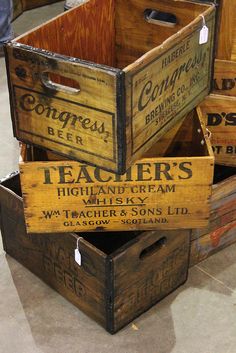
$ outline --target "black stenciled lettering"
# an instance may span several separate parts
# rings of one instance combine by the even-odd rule
[[[84,179],[86,183],[92,183],[93,181],[93,179],[91,178],[87,169],[87,166],[83,165],[80,168],[80,170],[78,174],[78,177],[76,183],[79,183],[81,179]]]
[[[207,126],[215,126],[220,125],[222,121],[222,117],[221,114],[215,113],[208,113],[207,116]]]
[[[188,59],[188,61],[183,63],[178,67],[170,74],[160,82],[154,84],[151,80],[147,81],[141,91],[140,96],[138,102],[138,111],[142,111],[148,106],[150,102],[154,102],[164,93],[169,89],[172,93],[175,88],[177,83],[181,78],[184,73],[188,73],[190,70],[194,70],[196,67],[200,67],[200,64],[203,65],[207,54],[200,51],[192,58]]]
[[[72,172],[70,171],[74,168],[71,166],[59,166],[58,169],[59,169],[59,173],[60,181],[57,183],[60,184],[73,183],[74,181],[74,179],[66,180],[66,176],[68,176],[72,177]]]
[[[226,120],[225,125],[228,126],[228,125],[232,126],[236,126],[236,113],[228,113],[226,116]]]
[[[181,162],[179,165],[179,169],[185,173],[185,176],[181,175],[179,175],[179,179],[181,180],[184,179],[188,179],[192,178],[192,169],[190,168],[188,168],[193,165],[192,164],[191,162]],[[190,166],[188,167],[186,166]]]
[[[151,175],[150,177],[151,171],[150,172],[151,164],[149,163],[141,163],[143,164],[138,164],[137,167],[137,181],[148,181],[152,180],[152,179]],[[145,172],[148,176],[146,178],[145,176]]]
[[[104,172],[99,168],[95,168],[94,175],[97,181],[106,183],[112,180],[112,176],[110,175],[106,177],[104,175],[103,178],[101,174],[109,174],[105,172]]]
[[[164,176],[166,180],[173,180],[173,178],[169,172],[171,168],[170,165],[171,164],[166,163],[162,162],[164,163],[155,163],[155,180],[162,180],[162,175]]]
[[[30,94],[26,94],[24,95],[20,98],[20,99],[19,103],[22,110],[26,111],[30,112],[28,111],[33,111],[34,109],[34,105],[32,108],[32,106],[35,102],[36,101],[35,97]]]
[[[97,133],[102,136],[103,141],[107,143],[110,136],[110,132],[106,128],[104,122],[100,122],[91,118],[85,116],[79,115],[74,114],[68,111],[63,111],[61,112],[53,106],[46,106],[40,102],[37,102],[36,97],[31,94],[25,94],[20,97],[19,102],[20,107],[23,111],[30,112],[35,112],[37,115],[54,120],[58,120],[62,125],[62,129],[68,128],[69,124],[72,128],[76,129],[78,124],[78,128],[83,128],[84,130],[88,130],[94,133]]]

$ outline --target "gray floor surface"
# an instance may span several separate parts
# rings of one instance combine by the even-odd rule
[[[191,269],[187,283],[134,321],[135,326],[131,324],[112,337],[99,326],[10,257],[6,256],[0,243],[0,353],[111,353],[236,353],[236,244],[228,248]],[[4,63],[4,59],[0,59],[0,106],[1,118],[0,139],[1,143],[0,160],[0,178],[17,169],[19,150],[17,142],[12,136],[7,87]],[[14,30],[20,34],[63,11],[63,2],[26,12],[14,22]]]

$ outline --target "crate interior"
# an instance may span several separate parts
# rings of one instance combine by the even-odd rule
[[[55,53],[117,68],[123,68],[130,64],[155,47],[160,45],[168,38],[176,33],[189,24],[198,16],[206,10],[209,4],[194,3],[187,1],[163,0],[154,1],[150,0],[90,0],[80,6],[73,9],[63,14],[27,33],[17,38],[16,42]],[[156,24],[156,19],[161,20],[161,24]],[[150,22],[150,18],[154,19],[155,24]]]
[[[144,156],[150,158],[159,156],[168,157],[200,157],[209,156],[209,152],[208,147],[205,141],[204,133],[198,117],[195,110],[189,113],[182,121],[182,123],[177,132],[173,136],[172,129],[158,141]]]

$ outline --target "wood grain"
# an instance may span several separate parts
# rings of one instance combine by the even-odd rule
[[[236,25],[235,27],[236,19],[236,12],[235,14],[236,0],[220,0],[220,19],[219,28],[217,29],[218,35],[217,51],[216,56],[218,59],[225,60],[236,60],[236,46],[235,37]]]
[[[200,104],[200,109],[202,113],[206,126],[211,133],[211,141],[214,151],[216,162],[218,164],[226,165],[231,166],[236,166],[236,98],[228,96],[226,96],[211,94]]]
[[[124,1],[91,0],[61,15],[18,38],[7,47],[7,63],[10,87],[13,125],[16,137],[21,141],[52,150],[68,158],[86,162],[117,173],[122,174],[189,112],[208,94],[210,87],[215,14],[214,6],[207,4],[197,4],[186,1],[159,0],[158,9],[174,14],[177,18],[176,26],[172,28],[148,23],[143,15],[146,8],[158,6],[153,0],[133,0],[128,3]],[[209,37],[207,43],[199,45],[199,34],[202,27],[202,18],[200,14],[204,16],[209,29]],[[27,98],[34,101],[36,105],[25,106],[22,101],[27,93]],[[70,116],[70,123],[65,124],[62,120]]]
[[[214,71],[214,80],[213,93],[227,96],[231,96],[236,97],[236,61],[218,60],[219,59],[215,60]]]
[[[191,246],[190,265],[192,266],[203,260],[224,248],[227,246],[236,242],[236,168],[218,166],[216,171],[218,175],[223,175],[223,180],[213,185],[213,191],[211,199],[211,204],[210,221],[208,227],[203,229],[193,230],[191,236]]]
[[[155,150],[133,165],[125,175],[121,176],[70,160],[42,161],[46,154],[40,155],[40,151],[34,152],[31,158],[27,158],[26,147],[22,152],[22,159],[20,166],[27,229],[29,233],[62,231],[67,232],[72,231],[123,230],[193,228],[203,227],[208,224],[209,206],[213,176],[213,166],[214,160],[207,136],[205,136],[198,118],[196,115],[191,114],[186,118],[184,126],[173,137],[169,132],[171,141],[163,157],[156,157]],[[193,123],[194,129],[190,129]]]
[[[115,332],[181,285],[187,278],[189,263],[190,231],[186,230],[172,231],[156,231],[139,233],[131,232],[110,233],[109,241],[104,234],[91,234],[82,233],[79,242],[79,247],[82,257],[82,266],[78,266],[74,259],[74,252],[79,235],[74,233],[64,234],[41,234],[27,235],[24,221],[22,200],[19,189],[19,174],[2,182],[0,186],[0,203],[1,207],[0,222],[5,251],[25,266],[76,306],[100,324],[111,333]]]

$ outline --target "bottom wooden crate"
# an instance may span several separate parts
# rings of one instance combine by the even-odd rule
[[[191,236],[191,244],[190,267],[202,261],[208,257],[221,250],[227,246],[236,242],[236,168],[221,166],[215,166],[215,177],[211,201],[211,208],[209,226],[203,229],[193,230]]]
[[[186,230],[174,231],[124,232],[111,233],[108,237],[102,233],[84,233],[79,235],[74,233],[56,234],[34,234],[28,235],[26,231],[23,213],[23,206],[20,188],[19,175],[15,174],[2,181],[0,187],[0,196],[1,214],[0,221],[4,247],[5,251],[21,263],[95,320],[110,332],[114,333],[186,281],[189,266],[190,231]],[[75,250],[78,242],[83,264],[79,266],[75,261]]]

